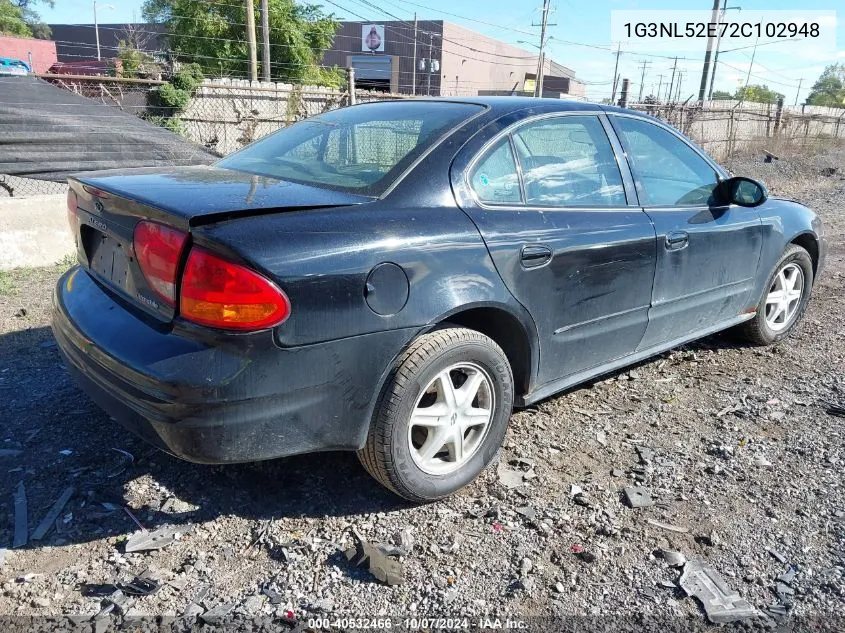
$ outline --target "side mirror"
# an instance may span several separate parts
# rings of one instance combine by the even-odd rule
[[[758,181],[746,177],[736,176],[723,181],[719,185],[719,197],[726,203],[733,204],[744,207],[755,207],[765,202],[768,197],[768,192],[765,186]]]

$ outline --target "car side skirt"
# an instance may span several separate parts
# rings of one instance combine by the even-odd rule
[[[564,390],[648,358],[671,349],[737,325],[754,318],[756,312],[743,314],[691,335],[677,338],[619,358],[605,364],[582,371],[542,385],[530,393],[521,396],[517,395],[514,404],[517,408],[528,406]]]

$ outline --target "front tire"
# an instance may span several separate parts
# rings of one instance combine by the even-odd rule
[[[380,483],[400,496],[415,502],[429,502],[451,495],[474,480],[494,458],[502,444],[513,405],[513,376],[507,357],[493,340],[477,331],[455,327],[447,327],[423,335],[414,340],[397,362],[378,404],[365,446],[357,453],[362,465]]]
[[[742,326],[742,333],[747,340],[759,345],[770,345],[789,336],[801,320],[808,304],[814,280],[812,260],[808,252],[798,245],[790,244],[774,268],[757,309],[756,316]]]

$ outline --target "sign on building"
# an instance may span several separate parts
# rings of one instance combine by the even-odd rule
[[[362,51],[369,52],[384,52],[384,45],[385,41],[384,34],[384,25],[362,24]]]

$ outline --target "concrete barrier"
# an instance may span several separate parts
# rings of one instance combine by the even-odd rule
[[[0,271],[23,267],[52,266],[75,251],[75,247],[67,222],[66,195],[43,195],[24,198],[0,198]]]

